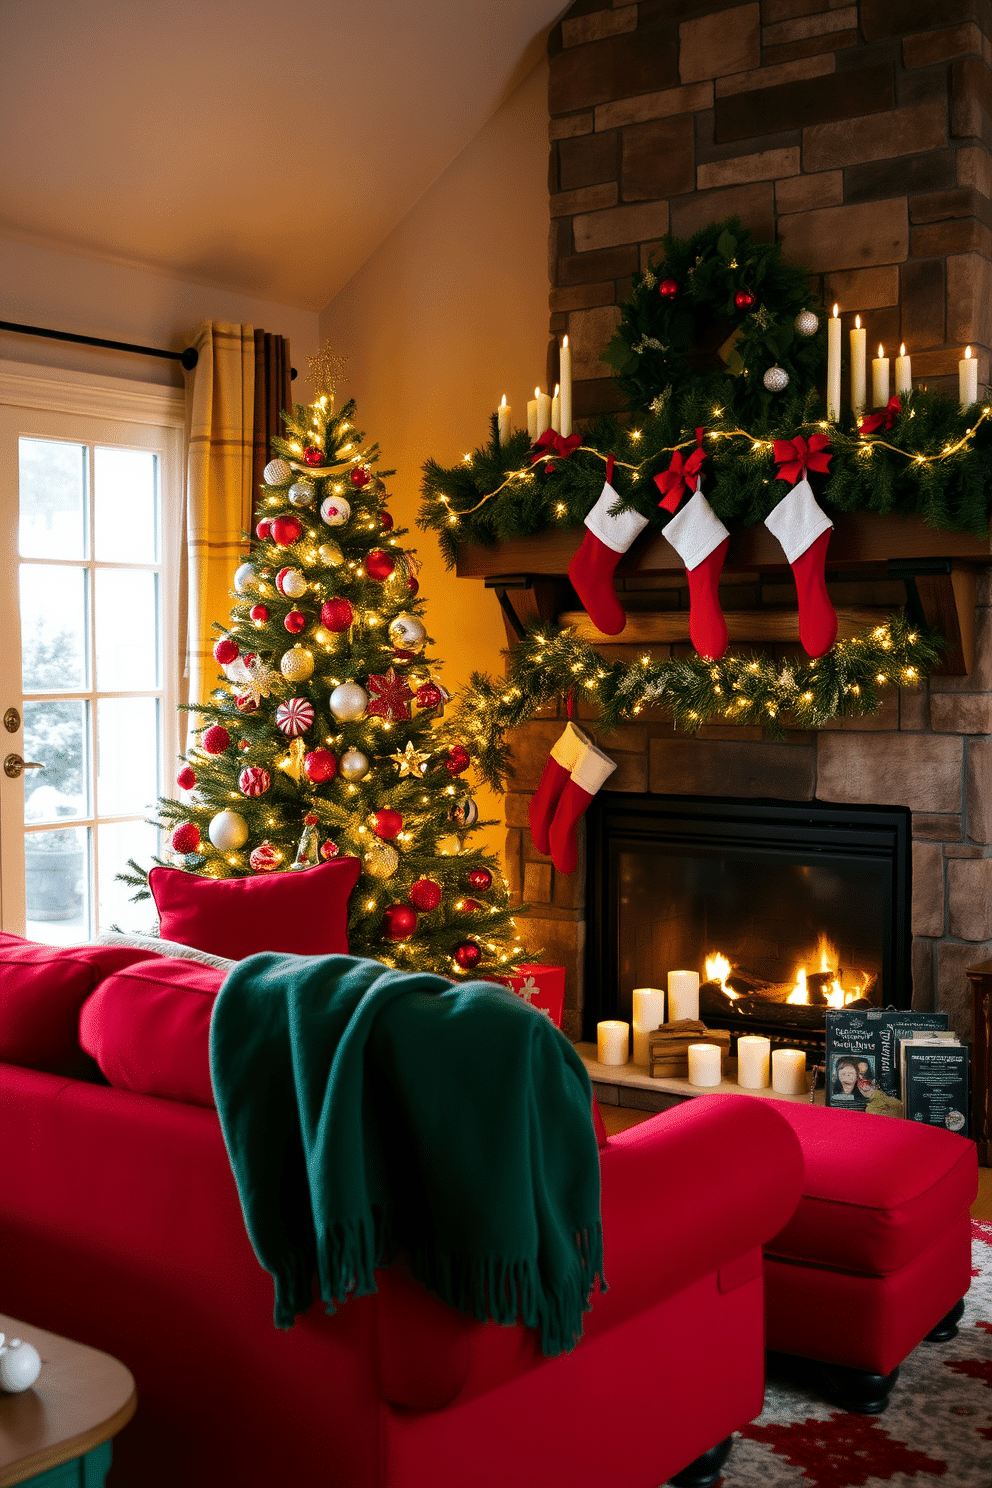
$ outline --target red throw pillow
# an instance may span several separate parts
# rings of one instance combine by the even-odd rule
[[[108,977],[84,1003],[79,1019],[79,1040],[113,1087],[209,1107],[215,1106],[209,1068],[209,1030],[214,1001],[225,976],[221,970],[175,958],[158,957]]]
[[[135,948],[88,945],[65,947],[38,944],[7,933],[0,933],[0,1060],[56,1074],[79,1075],[93,1070],[80,1047],[78,1029],[79,1009],[103,977],[155,954]]]
[[[342,856],[310,869],[242,878],[216,880],[172,868],[156,867],[149,872],[149,883],[160,918],[160,936],[236,961],[262,951],[307,955],[347,954],[347,906],[360,872],[359,859]]]

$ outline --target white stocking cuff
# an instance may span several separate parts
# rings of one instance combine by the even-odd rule
[[[593,745],[583,731],[570,721],[561,735],[550,750],[550,756],[557,764],[570,773],[584,752]]]
[[[713,511],[705,497],[698,490],[667,524],[663,530],[665,536],[682,558],[687,571],[691,571],[709,556],[730,533]]]
[[[611,517],[610,509],[621,497],[607,481],[596,504],[585,517],[585,525],[605,546],[618,553],[625,553],[647,525],[648,519],[633,510],[627,510]]]
[[[773,510],[765,520],[765,524],[779,542],[790,565],[825,531],[832,529],[833,523],[817,504],[808,480],[804,479],[792,488]]]
[[[588,795],[594,796],[616,768],[616,762],[593,745],[590,744],[571,771],[571,781]]]

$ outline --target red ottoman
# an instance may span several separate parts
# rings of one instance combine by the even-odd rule
[[[845,1408],[873,1414],[884,1409],[902,1361],[927,1336],[952,1338],[971,1276],[969,1211],[977,1192],[977,1158],[974,1143],[955,1134],[901,1120],[774,1101],[799,1138],[805,1162],[803,1197],[788,1224],[765,1247],[766,1348],[820,1362],[827,1390]]]

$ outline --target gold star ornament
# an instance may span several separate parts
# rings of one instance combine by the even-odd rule
[[[307,358],[310,371],[310,379],[315,398],[326,396],[333,407],[336,386],[342,379],[347,359],[332,350],[329,342],[316,354]]]
[[[427,765],[430,755],[416,749],[412,741],[408,741],[404,750],[393,753],[390,758],[396,764],[401,778],[408,776],[419,778],[426,773]]]

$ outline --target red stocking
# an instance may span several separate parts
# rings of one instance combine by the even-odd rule
[[[584,607],[599,630],[606,634],[618,634],[625,628],[626,616],[614,590],[614,572],[619,560],[647,524],[647,519],[632,509],[610,516],[610,508],[621,499],[607,479],[600,497],[585,519],[586,533],[581,546],[569,566],[569,577]]]
[[[690,600],[690,638],[699,655],[709,660],[717,660],[725,654],[728,642],[728,630],[719,604],[718,585],[729,542],[729,534],[697,487],[696,493],[682,503],[664,528],[664,535],[683,559],[687,571]]]
[[[832,523],[816,502],[808,480],[804,479],[789,491],[765,520],[765,524],[780,543],[793,571],[797,591],[800,639],[805,651],[812,658],[823,656],[833,644],[837,633],[837,617],[827,592],[825,581],[825,564]]]
[[[559,801],[574,767],[585,750],[591,747],[591,741],[577,726],[569,722],[561,736],[552,747],[538,788],[530,803],[529,818],[532,839],[539,852],[546,855],[550,852],[549,831]]]
[[[553,862],[557,872],[570,875],[577,868],[578,856],[576,827],[597,792],[616,767],[615,762],[590,743],[573,768],[560,798],[550,829],[550,847]]]

